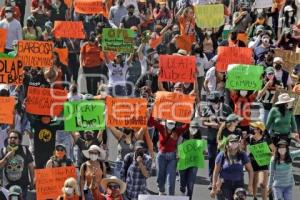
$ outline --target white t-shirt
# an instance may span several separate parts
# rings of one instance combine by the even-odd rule
[[[209,63],[207,58],[205,54],[203,54],[204,56],[202,59],[200,56],[196,56],[196,64],[197,70],[198,72],[197,77],[204,77],[205,73],[204,70],[207,70],[209,67]]]
[[[144,55],[143,58],[144,59],[139,59],[141,66],[141,75],[142,75],[146,74],[147,70],[147,59]]]
[[[213,67],[209,69],[206,74],[205,81],[208,81],[208,85],[209,91],[215,91],[216,89],[216,78],[215,71],[215,67]]]
[[[122,68],[120,64],[115,64],[112,62],[111,62],[107,65],[109,72],[109,76],[108,87],[113,87],[117,85],[124,86],[126,86],[126,74],[129,67],[127,63],[128,62],[124,62],[124,66]]]
[[[278,70],[280,71],[275,70],[275,74],[276,80],[281,81],[282,81],[283,71],[282,70]],[[292,80],[290,75],[288,75],[287,84],[288,85],[292,85]]]
[[[67,98],[70,102],[74,101],[78,101],[83,99],[83,95],[79,93],[78,93],[74,95],[70,92],[67,94]]]

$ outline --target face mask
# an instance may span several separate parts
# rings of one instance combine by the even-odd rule
[[[277,64],[274,66],[276,70],[279,70],[283,67],[279,64]]]
[[[90,160],[95,161],[98,159],[98,155],[94,154],[90,154],[89,156]]]
[[[288,12],[288,16],[291,17],[293,16],[293,12]]]
[[[166,126],[168,130],[173,130],[175,127],[175,123],[170,122],[172,123],[168,122],[170,123],[168,123],[167,121]]]
[[[240,91],[240,95],[243,97],[245,97],[247,95],[247,91],[242,91],[244,90]]]
[[[214,110],[217,110],[219,108],[219,104],[215,103],[213,103],[212,106]]]
[[[15,2],[11,2],[11,6],[15,7],[14,6],[17,4]]]
[[[74,189],[70,187],[65,187],[65,189],[64,189],[66,194],[69,195],[75,194],[74,193]]]
[[[212,32],[213,31],[206,31],[207,36],[211,36]]]
[[[293,102],[289,102],[288,104],[287,102],[287,109],[292,109],[293,107]]]
[[[238,148],[239,144],[238,142],[229,142],[229,147],[234,150]]]
[[[198,131],[198,129],[196,128],[190,127],[189,130],[191,135],[195,135]]]
[[[6,18],[12,18],[13,14],[10,12],[6,12],[8,13],[5,13]]]
[[[270,80],[273,80],[274,78],[274,74],[267,74],[267,78]]]
[[[261,9],[257,9],[257,13],[260,14],[263,12],[263,9],[259,8]]]
[[[60,159],[61,159],[65,156],[65,152],[63,151],[55,151],[55,156]]]
[[[262,42],[265,44],[269,44],[270,40],[269,42],[269,38],[266,38],[262,39]]]
[[[285,155],[287,150],[285,149],[287,148],[279,148],[278,151],[280,155]]]
[[[93,135],[89,134],[86,135],[86,140],[89,141],[93,139]]]

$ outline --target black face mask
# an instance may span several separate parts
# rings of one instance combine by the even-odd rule
[[[89,141],[91,141],[93,139],[93,135],[89,134],[86,135],[86,140]]]
[[[71,91],[73,93],[77,93],[77,87],[73,87]]]
[[[274,66],[276,70],[279,70],[283,67],[279,64],[277,64]]]
[[[196,50],[195,48],[195,53],[199,54],[203,53],[203,50],[201,48],[197,48]]]
[[[232,33],[231,36],[231,40],[235,41],[236,39],[237,41],[237,33]]]
[[[128,11],[128,15],[131,16],[132,16],[134,12],[132,11]]]

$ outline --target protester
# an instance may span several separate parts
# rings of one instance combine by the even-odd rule
[[[59,200],[79,200],[80,198],[80,193],[78,188],[78,184],[75,178],[72,177],[65,180],[62,190],[62,195],[61,195],[56,199]]]
[[[64,145],[62,144],[57,144],[55,148],[55,150],[54,154],[49,160],[46,165],[46,168],[62,167],[67,166],[71,166],[73,165],[72,160],[68,159],[66,153],[66,149]]]
[[[93,193],[94,200],[123,200],[122,193],[123,195],[126,190],[126,184],[121,180],[114,176],[109,177],[111,178],[104,178],[101,182],[101,186],[105,192],[107,194],[101,194],[96,186],[95,188],[94,186]]]

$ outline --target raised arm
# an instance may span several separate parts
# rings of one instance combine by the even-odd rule
[[[123,134],[123,132],[122,132],[116,128],[114,127],[109,127],[109,128],[114,136],[118,141],[122,138]]]

